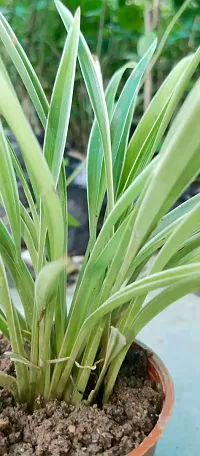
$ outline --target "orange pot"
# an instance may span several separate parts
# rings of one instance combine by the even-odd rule
[[[160,383],[165,397],[163,408],[156,425],[149,435],[145,439],[136,449],[131,452],[128,456],[153,456],[155,452],[158,441],[161,437],[167,423],[171,415],[174,402],[174,388],[172,380],[169,373],[167,369],[157,355],[153,353],[151,357],[149,358],[148,363],[149,378],[153,379]],[[141,350],[149,348],[142,344],[138,341],[132,345],[132,349],[140,348]]]

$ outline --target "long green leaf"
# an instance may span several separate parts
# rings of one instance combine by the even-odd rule
[[[7,321],[5,315],[1,309],[0,307],[0,330],[5,336],[8,340],[9,340],[10,337],[8,327]]]
[[[33,305],[34,287],[33,280],[27,268],[21,258],[17,258],[14,243],[10,235],[1,220],[0,222],[0,253],[3,259],[3,261],[11,276],[15,285],[21,300],[23,306],[27,324],[31,326],[33,311]]]
[[[106,315],[110,312],[137,296],[143,295],[144,293],[167,286],[179,280],[179,278],[184,277],[191,278],[199,274],[199,263],[182,267],[171,270],[163,271],[143,279],[138,280],[137,283],[128,286],[112,296],[86,319],[78,335],[69,359],[66,366],[62,372],[62,367],[57,365],[53,376],[50,394],[54,392],[55,387],[59,397],[62,394],[69,376],[70,376],[74,361],[83,349],[87,338],[89,329],[92,327]],[[68,355],[66,353],[66,348],[63,342],[63,346],[58,357],[61,358]],[[60,377],[59,384],[55,385],[55,381]],[[61,371],[62,374],[60,378]]]
[[[16,353],[12,352],[6,352],[6,355],[10,357],[10,359],[16,362],[20,363],[24,365],[35,369],[40,370],[39,366],[34,365],[26,358]]]
[[[122,363],[124,360],[126,354],[130,347],[131,343],[144,326],[150,321],[157,315],[170,305],[188,293],[196,291],[199,287],[199,281],[200,275],[196,274],[192,277],[187,277],[176,282],[160,293],[147,304],[138,315],[138,317],[133,322],[129,321],[129,328],[128,335],[129,341],[124,349],[124,353],[122,352],[116,357],[110,366],[107,376],[107,381],[105,385],[104,394],[104,402],[107,402],[113,389],[114,385]]]
[[[7,390],[14,396],[17,401],[19,400],[18,391],[18,387],[16,379],[12,376],[11,376],[0,370],[0,387],[5,389]]]
[[[37,212],[33,198],[28,184],[26,179],[19,161],[10,143],[8,142],[10,150],[12,161],[14,167],[19,180],[21,184],[27,200],[32,216],[34,221],[35,227],[38,231],[39,227],[39,221]]]
[[[91,332],[82,360],[82,365],[92,366],[94,364],[99,346],[102,336],[105,323],[103,319],[97,326],[95,326]],[[79,403],[83,396],[82,391],[85,391],[91,372],[91,369],[77,369],[77,374],[74,391],[73,396],[73,403]],[[65,395],[65,399],[67,399],[67,395]]]
[[[4,265],[0,256],[0,284],[2,304],[3,310],[6,316],[7,321],[9,329],[10,339],[11,345],[13,350],[20,355],[24,357],[24,349],[20,326],[17,314],[10,297],[8,285]],[[28,389],[28,373],[26,367],[16,364],[16,369],[18,385],[18,391],[20,399],[26,400],[26,397]]]
[[[30,62],[25,53],[13,31],[4,17],[0,12],[0,38],[4,44],[15,66],[23,81],[40,119],[44,128],[46,124],[46,118],[48,111],[48,103],[45,95],[41,85]]]
[[[27,226],[31,234],[33,241],[35,247],[38,248],[38,241],[37,232],[33,221],[28,212],[25,208],[21,202],[20,203],[20,213],[21,219]]]
[[[147,304],[141,311],[138,315],[134,323],[134,329],[131,327],[129,335],[130,340],[133,340],[145,325],[172,303],[189,293],[193,292],[199,289],[199,283],[200,275],[198,271],[193,276],[182,279],[168,287],[166,290],[164,290],[151,300]]]
[[[200,247],[198,247],[198,248],[194,250],[187,255],[185,255],[182,259],[181,261],[180,259],[178,263],[177,261],[177,266],[185,264],[189,264],[198,262],[200,258]]]
[[[173,255],[180,247],[183,242],[187,239],[190,234],[200,227],[200,203],[183,218],[172,232],[163,246],[161,250],[156,257],[154,262],[147,272],[148,275],[150,275],[160,271],[165,267],[169,260]],[[130,328],[130,321],[134,320],[134,318],[142,307],[143,304],[146,297],[145,293],[144,295],[139,297],[135,300],[134,304],[131,302],[125,312],[121,321],[119,325],[119,329],[124,335],[125,328]],[[199,252],[195,252],[193,259],[193,262],[197,262],[199,259]],[[180,264],[186,264],[187,260],[183,258],[183,262]],[[175,267],[177,264],[175,262]]]
[[[74,324],[72,324],[72,319],[70,329],[71,333],[68,341],[72,342],[76,332],[81,322],[80,311],[77,314],[76,308],[80,308],[80,302],[82,302],[81,309],[81,315],[85,316],[84,315],[85,310],[87,306],[87,301],[91,295],[93,290],[93,283],[90,279],[91,274],[94,269],[95,262],[101,253],[107,243],[108,239],[108,232],[110,232],[119,218],[130,204],[132,203],[141,191],[144,185],[146,180],[153,169],[154,163],[157,159],[154,159],[150,165],[144,170],[132,184],[117,202],[113,210],[110,214],[106,220],[98,237],[91,255],[80,281],[78,287],[77,292],[74,296],[70,310],[70,317],[73,313]],[[100,268],[103,262],[105,266],[107,260],[104,261],[101,256]]]
[[[118,166],[122,168],[124,157],[125,150],[121,146],[121,141],[124,142],[124,138],[123,134],[126,127],[128,135],[129,130],[127,127],[127,119],[129,120],[128,124],[130,125],[130,119],[128,119],[130,112],[132,113],[134,105],[134,100],[137,95],[142,77],[155,50],[157,42],[156,39],[153,44],[149,48],[146,53],[140,61],[132,72],[127,81],[124,87],[116,104],[113,115],[111,121],[111,132],[112,152],[113,162],[114,164],[117,158],[118,162]],[[103,188],[103,194],[104,192],[105,185],[104,182],[104,168],[102,168],[103,177],[101,175],[100,181]],[[117,176],[114,175],[114,184],[116,188],[118,184]],[[121,153],[121,157],[119,157],[119,150]],[[100,188],[100,196],[102,191]]]
[[[123,168],[126,153],[129,139],[130,131],[133,119],[137,98],[137,94],[134,95],[128,114],[124,123],[124,127],[122,135],[120,140],[116,157],[114,164],[113,172],[114,176],[114,183],[115,199],[117,199],[117,195],[121,176]],[[98,203],[99,209],[101,206],[101,198]],[[103,195],[103,190],[102,193]]]
[[[56,340],[57,352],[59,352],[62,342],[66,325],[67,319],[67,309],[66,305],[67,299],[66,295],[67,273],[67,266],[61,273],[60,278],[59,289],[58,293],[59,305],[57,306],[55,322],[56,332]],[[67,210],[67,203],[66,205],[67,197],[67,187],[65,170],[64,163],[62,165],[58,183],[58,190],[60,198],[62,210],[63,214],[64,226],[70,225],[70,215]],[[65,229],[64,234],[64,252],[65,254],[68,244],[68,231],[69,230]]]
[[[111,326],[109,338],[105,356],[105,359],[100,373],[96,384],[94,390],[92,390],[88,398],[88,404],[92,404],[94,399],[98,393],[104,379],[107,370],[109,365],[113,360],[123,349],[126,345],[126,338],[120,332],[117,328]]]
[[[192,210],[200,201],[200,194],[198,194],[183,203],[179,205],[174,209],[172,210],[163,217],[162,217],[160,221],[155,229],[151,234],[150,239],[151,239],[161,232],[163,230],[166,228],[175,221],[182,217]]]
[[[91,131],[88,145],[87,158],[87,190],[88,202],[89,220],[89,224],[91,236],[93,235],[96,228],[98,217],[97,203],[98,199],[102,199],[99,196],[99,192],[101,169],[104,165],[103,158],[103,151],[100,132],[97,120],[95,118]],[[129,63],[120,68],[117,72],[115,72],[105,92],[106,101],[108,112],[109,119],[110,121],[113,113],[115,99],[118,88],[122,77],[124,73],[128,68],[132,67],[133,64]]]
[[[83,76],[93,109],[98,122],[103,148],[106,173],[106,180],[108,196],[108,207],[109,213],[112,209],[114,204],[113,177],[112,168],[112,163],[111,142],[109,121],[104,92],[101,79],[100,78],[94,61],[90,52],[87,44],[82,34],[80,33],[78,54],[80,65]],[[72,23],[72,16],[69,10],[58,0],[54,0],[58,11],[67,30],[69,30]]]
[[[35,296],[38,312],[39,314],[45,310],[49,298],[52,292],[55,288],[55,283],[58,277],[62,270],[66,267],[67,263],[67,258],[63,258],[56,261],[51,262],[44,266],[38,275],[36,279],[35,286]]]
[[[123,263],[118,276],[118,286],[123,283],[125,276],[134,257],[144,241],[162,215],[164,215],[179,195],[195,176],[200,168],[200,157],[199,153],[200,147],[200,141],[197,124],[200,113],[200,78],[190,93],[179,112],[179,113],[172,126],[175,135],[172,136],[170,130],[167,136],[160,154],[160,158],[156,166],[149,182],[148,182],[137,203],[138,212],[134,227]],[[190,141],[190,148],[186,145]]]
[[[34,179],[34,183],[37,184],[38,196],[41,198],[48,230],[50,241],[52,259],[58,258],[63,254],[64,238],[64,227],[61,206],[54,186],[54,182],[38,143],[34,135],[18,101],[14,96],[3,74],[0,72],[0,111],[8,123],[16,138],[20,147],[28,172],[30,177]]]
[[[66,257],[59,260],[49,263],[42,268],[36,279],[35,286],[35,298],[37,319],[36,324],[37,328],[39,325],[39,348],[40,360],[44,362],[49,359],[50,355],[49,346],[50,348],[50,336],[54,319],[54,315],[56,315],[56,306],[59,295],[59,285],[61,286],[61,281],[59,281],[61,274],[66,267],[67,263],[67,257]],[[50,378],[50,366],[48,365],[43,368],[42,374],[44,377],[42,380],[46,396],[46,389],[49,389]],[[62,330],[62,325],[56,327],[57,330]],[[60,336],[58,333],[57,335],[59,342],[57,346],[59,348]],[[65,318],[65,314],[64,311],[61,317]],[[62,306],[67,304],[62,302]],[[35,327],[35,333],[37,333],[37,329]]]
[[[0,160],[1,164],[0,169],[0,191],[8,218],[14,239],[16,248],[18,255],[20,255],[21,249],[21,241],[20,218],[20,213],[18,193],[16,181],[10,153],[2,127],[1,120],[0,123]]]
[[[186,265],[156,273],[138,280],[134,283],[127,286],[113,295],[92,314],[90,315],[84,323],[83,327],[87,327],[90,321],[96,322],[100,318],[101,318],[109,312],[127,302],[135,297],[144,294],[145,290],[148,292],[163,287],[167,286],[176,281],[182,277],[187,277],[199,274],[199,262],[191,265]]]
[[[132,271],[146,260],[151,257],[154,252],[162,246],[171,234],[187,215],[194,208],[200,203],[200,195],[196,195],[170,212],[165,216],[163,218],[151,235],[148,241],[144,245],[138,253],[132,264],[130,268]]]
[[[44,146],[44,155],[51,170],[56,186],[59,177],[66,141],[71,108],[74,83],[77,54],[79,38],[80,24],[80,10],[78,10],[76,14],[68,35],[60,62],[53,90],[45,133]]]
[[[200,234],[198,231],[197,233],[187,239],[185,243],[182,244],[178,252],[173,256],[172,257],[166,265],[166,268],[170,267],[170,268],[175,266],[176,265],[182,264],[183,261],[184,263],[184,258],[187,258],[189,254],[199,248],[200,242]]]
[[[150,104],[133,135],[128,148],[120,186],[121,191],[128,186],[136,174],[141,171],[141,166],[145,166],[151,158],[154,152],[155,152],[180,99],[191,77],[198,65],[200,60],[200,49],[198,49],[194,55],[187,57],[179,62],[171,72],[158,91]],[[151,139],[151,148],[148,150],[149,139]],[[166,106],[166,109],[162,109]]]
[[[163,269],[170,259],[176,252],[182,244],[195,230],[200,228],[200,204],[198,204],[179,224],[168,239],[157,256],[151,269],[150,268],[150,273],[157,272]]]
[[[88,301],[92,295],[94,287],[94,283],[90,279],[91,275],[94,271],[94,266],[98,258],[105,246],[108,240],[108,234],[112,229],[115,223],[122,214],[138,195],[138,193],[142,190],[145,180],[150,173],[155,162],[152,162],[127,190],[123,196],[119,199],[110,215],[108,217],[98,237],[85,270],[81,278],[77,292],[74,296],[70,310],[70,318],[65,339],[63,343],[68,343],[69,347],[72,346],[78,330],[83,320],[85,312],[87,308]],[[107,264],[110,260],[108,255],[105,261],[101,257],[100,267]],[[99,275],[98,268],[96,270]],[[100,273],[104,273],[102,269]],[[107,255],[106,251],[104,255]]]
[[[32,264],[35,271],[37,271],[37,257],[38,259],[37,251],[35,247],[33,239],[28,227],[25,221],[22,218],[21,222],[22,236],[29,252],[31,259]]]
[[[116,104],[111,120],[111,129],[112,155],[114,166],[114,173],[113,177],[114,181],[114,188],[117,189],[125,154],[128,137],[135,105],[136,98],[141,80],[143,75],[156,47],[156,41],[155,41],[141,60],[136,66],[128,79]],[[103,156],[101,150],[98,130],[94,124],[91,135],[88,153],[88,188],[89,212],[90,214],[92,209],[93,220],[90,220],[90,226],[95,226],[95,220],[97,220],[99,215],[105,191],[105,169],[103,165]],[[119,83],[119,79],[113,79],[113,83],[108,88],[106,95],[108,102],[113,92],[115,93],[115,86],[116,82]]]

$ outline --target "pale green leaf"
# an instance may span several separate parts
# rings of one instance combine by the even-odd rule
[[[132,341],[147,323],[149,322],[166,308],[182,297],[186,295],[199,289],[200,272],[198,272],[193,276],[184,278],[176,282],[160,293],[151,300],[147,304],[141,311],[138,315],[132,327],[130,327],[129,338]]]
[[[139,39],[137,43],[137,51],[139,56],[142,57],[147,51],[151,44],[155,41],[156,37],[156,36],[155,32],[151,32],[145,35],[142,35]]]
[[[121,350],[126,344],[126,339],[124,335],[119,332],[118,328],[113,327],[111,326],[110,330],[110,334],[107,348],[105,361],[106,361],[108,365],[118,354]]]
[[[172,135],[169,131],[162,148],[158,162],[154,169],[150,179],[147,183],[137,203],[137,214],[134,227],[123,263],[117,279],[118,286],[122,284],[130,265],[142,244],[160,218],[167,212],[183,190],[197,174],[200,168],[200,141],[197,124],[200,113],[200,78],[185,101],[171,127],[174,132],[176,127],[176,134]],[[191,144],[188,149],[188,142]]]
[[[60,370],[58,365],[56,366],[55,377],[58,372],[62,373],[59,384],[55,387],[59,396],[63,391],[66,385],[66,381],[68,380],[75,361],[77,356],[84,347],[88,337],[88,331],[106,315],[121,306],[135,297],[156,289],[168,286],[182,278],[192,278],[198,274],[199,277],[199,263],[190,265],[184,266],[171,270],[163,271],[143,279],[138,280],[137,282],[126,287],[112,296],[85,320],[76,339],[71,352],[70,358],[66,366],[62,372],[62,367]],[[65,357],[66,353],[65,339],[64,339],[62,348],[59,355],[59,358]],[[53,391],[54,385],[53,381],[51,392]]]
[[[1,309],[0,307],[0,330],[5,336],[9,341],[9,334],[8,325],[6,320],[5,315]],[[1,306],[1,301],[0,304]]]
[[[2,259],[0,255],[0,284],[1,300],[2,300],[1,304],[5,315],[7,320],[9,330],[10,338],[11,345],[13,350],[20,355],[24,357],[24,349],[22,335],[17,313],[15,307],[14,307],[10,296],[6,274]],[[25,366],[16,366],[17,379],[18,383],[18,391],[21,399],[26,400],[25,396],[27,391],[28,385],[28,374]]]
[[[37,307],[39,313],[45,310],[49,298],[54,290],[56,290],[56,283],[60,274],[67,265],[67,257],[53,262],[48,263],[42,268],[40,272],[36,278],[35,287],[35,296]]]
[[[134,69],[128,79],[124,87],[116,104],[111,120],[110,129],[111,129],[112,157],[114,166],[113,169],[116,173],[113,174],[114,190],[118,188],[119,181],[118,180],[121,174],[126,151],[126,146],[127,142],[136,100],[141,80],[143,75],[154,52],[156,45],[156,40],[150,47],[147,52]],[[105,191],[105,170],[102,166],[101,171],[99,195],[97,205],[97,214],[99,214]]]
[[[78,9],[68,35],[60,62],[54,86],[48,115],[43,148],[46,159],[54,179],[55,185],[57,185],[61,167],[66,141],[71,108],[74,83],[79,36],[80,26],[80,12]]]
[[[27,325],[31,326],[33,311],[34,285],[33,280],[27,268],[21,258],[17,258],[14,243],[10,235],[0,219],[0,253],[3,259],[3,261],[11,276],[13,280],[21,300],[23,306],[26,319]]]
[[[35,271],[37,271],[37,261],[38,257],[37,250],[36,250],[32,235],[24,219],[22,217],[21,222],[22,238],[23,238],[29,252],[31,259],[32,264]]]
[[[97,120],[95,118],[91,131],[88,145],[87,158],[87,189],[88,201],[89,221],[90,231],[91,235],[92,235],[97,223],[98,217],[97,203],[98,199],[102,199],[99,196],[99,192],[101,169],[103,165],[103,151],[101,139],[101,135],[99,129]],[[122,77],[124,73],[127,69],[136,66],[133,64],[129,63],[125,65],[116,72],[115,72],[108,85],[105,92],[107,106],[109,119],[110,121],[113,113],[116,94]]]
[[[188,238],[181,246],[179,250],[169,261],[166,266],[166,268],[170,268],[180,264],[184,263],[184,258],[188,258],[188,255],[194,251],[199,248],[200,244],[200,233],[198,232]]]
[[[103,89],[102,82],[99,77],[97,69],[87,44],[82,34],[80,34],[78,52],[79,62],[90,100],[98,123],[102,141],[106,173],[106,180],[108,196],[108,209],[111,210],[114,204],[113,182],[112,163],[111,142],[109,121],[104,92]],[[59,13],[64,24],[68,31],[72,23],[72,16],[69,10],[58,0],[54,0]]]
[[[11,145],[8,140],[8,142],[9,146],[13,165],[15,169],[16,173],[21,184],[27,200],[34,222],[36,228],[39,229],[39,221],[37,212],[30,189],[28,184],[21,166],[19,161]]]
[[[3,200],[4,207],[6,211],[12,232],[14,239],[15,243],[15,247],[17,251],[18,255],[20,255],[21,247],[21,240],[20,219],[20,215],[19,200],[17,186],[13,167],[9,149],[3,130],[2,125],[0,120],[0,160],[1,164],[0,169],[0,193]]]
[[[0,110],[14,134],[20,147],[32,185],[34,184],[34,192],[37,185],[36,199],[41,198],[42,206],[44,210],[47,227],[50,240],[51,254],[51,258],[54,259],[58,258],[63,254],[64,242],[64,228],[62,212],[59,199],[55,189],[55,187],[53,179],[47,164],[42,154],[38,143],[32,131],[28,122],[25,117],[20,104],[14,95],[2,73],[0,73]]]
[[[32,364],[28,359],[24,357],[19,355],[19,354],[12,352],[5,352],[5,355],[11,357],[9,358],[15,362],[20,363],[27,366],[35,369],[40,370],[39,366]]]
[[[145,112],[133,135],[128,148],[121,181],[120,186],[120,190],[127,187],[133,179],[149,161],[155,152],[179,101],[187,85],[199,63],[200,59],[200,49],[198,49],[194,55],[182,59],[174,68],[164,82],[152,100],[148,108]],[[149,150],[149,144],[151,145]]]
[[[138,253],[130,268],[132,271],[145,260],[146,260],[158,249],[163,245],[171,234],[180,224],[187,214],[200,203],[200,195],[196,195],[187,201],[165,215],[151,235],[148,241],[144,245]]]
[[[0,370],[0,387],[5,389],[9,391],[15,398],[17,400],[19,400],[18,391],[18,387],[16,379],[12,376],[11,376]]]
[[[0,38],[4,44],[18,72],[19,73],[33,103],[44,128],[46,124],[46,118],[48,111],[48,103],[45,95],[41,85],[29,60],[27,57],[16,36],[3,15],[0,12]]]
[[[183,219],[172,233],[166,242],[157,256],[150,270],[150,274],[151,273],[157,272],[163,269],[170,259],[176,252],[180,248],[182,244],[191,234],[195,232],[195,230],[200,228],[200,202],[194,209],[190,211],[188,215]]]
[[[123,334],[122,335],[118,329],[114,327],[110,326],[110,332],[108,342],[108,344],[106,348],[106,353],[103,365],[96,384],[94,390],[92,390],[88,398],[88,404],[91,404],[96,396],[103,381],[104,377],[109,365],[113,360],[122,350],[126,344],[126,339]]]

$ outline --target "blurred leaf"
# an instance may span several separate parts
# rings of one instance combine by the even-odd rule
[[[131,30],[140,30],[141,27],[142,29],[143,23],[143,11],[141,7],[134,5],[126,5],[126,6],[119,8],[117,15],[117,16],[120,26],[126,29]]]
[[[139,56],[141,57],[146,53],[148,49],[155,40],[157,37],[155,32],[151,32],[151,33],[141,36],[137,43],[137,51]]]

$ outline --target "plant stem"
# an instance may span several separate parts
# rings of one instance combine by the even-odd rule
[[[102,0],[102,9],[100,17],[99,27],[98,34],[96,52],[97,56],[100,61],[101,56],[103,40],[103,34],[105,22],[107,5],[107,0]]]
[[[159,58],[162,52],[166,42],[171,32],[171,31],[181,15],[182,15],[185,10],[191,1],[192,0],[185,0],[184,2],[171,21],[166,29],[164,34],[163,35],[157,50],[152,59],[149,65],[145,75],[142,82],[144,83],[144,82],[148,76],[155,64]]]
[[[113,390],[120,369],[126,355],[129,349],[129,345],[126,345],[117,356],[113,361],[110,366],[107,374],[107,378],[105,384],[103,400],[103,403],[107,403]]]
[[[96,357],[99,346],[101,339],[104,326],[104,318],[101,323],[94,327],[93,331],[92,331],[85,350],[82,360],[82,364],[92,366]],[[76,404],[80,402],[83,396],[82,392],[84,393],[86,387],[88,382],[88,380],[91,374],[91,370],[87,368],[83,368],[85,369],[80,369],[78,374],[72,398],[72,404]]]

